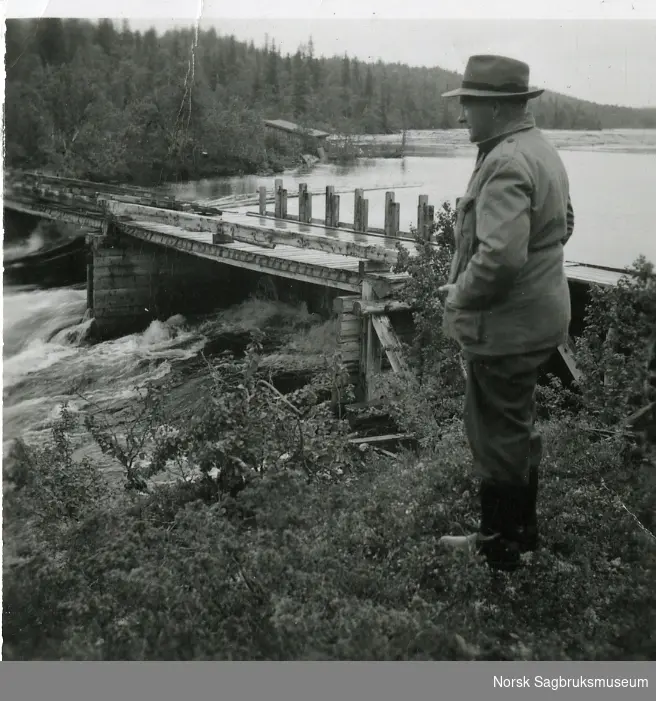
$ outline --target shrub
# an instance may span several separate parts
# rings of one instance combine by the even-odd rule
[[[648,343],[656,327],[656,276],[653,265],[641,256],[614,287],[591,286],[591,300],[586,311],[586,326],[576,346],[577,363],[583,374],[583,379],[579,384],[584,406],[589,416],[605,426],[615,425],[627,418],[630,413],[645,402],[644,384],[646,379],[649,348]]]

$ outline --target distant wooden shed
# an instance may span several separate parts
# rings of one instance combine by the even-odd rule
[[[331,133],[311,128],[304,127],[289,121],[280,119],[263,121],[268,134],[273,135],[280,144],[290,144],[299,145],[307,149],[317,151],[323,147],[326,139]]]

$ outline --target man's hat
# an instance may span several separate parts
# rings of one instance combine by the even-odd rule
[[[518,97],[533,98],[542,94],[544,89],[529,90],[529,66],[524,62],[507,57],[491,55],[476,55],[470,57],[466,67],[463,80],[460,88],[444,93],[441,97],[466,96],[490,98]]]

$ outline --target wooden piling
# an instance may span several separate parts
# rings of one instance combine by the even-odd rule
[[[368,201],[363,198],[364,189],[355,189],[354,212],[354,231],[365,233],[368,229]]]
[[[380,372],[382,359],[380,353],[378,341],[373,324],[372,317],[369,317],[361,322],[361,338],[360,349],[361,353],[360,370],[361,379],[360,384],[360,388],[362,399],[366,402],[372,398],[372,385],[374,376]],[[372,302],[375,298],[375,294],[371,282],[364,278],[362,285],[362,302]]]
[[[325,213],[324,222],[326,226],[332,226],[332,199],[334,196],[334,186],[326,186],[325,205]]]
[[[427,208],[425,217],[426,235],[428,241],[431,238],[433,230],[434,222],[434,216],[435,210],[434,205],[428,205]]]
[[[332,200],[332,222],[333,222],[332,226],[336,228],[339,227],[340,202],[340,195],[333,195]]]
[[[283,183],[282,179],[275,179],[275,205],[274,216],[277,218],[282,218],[282,199]]]
[[[299,184],[299,222],[307,223],[311,223],[312,219],[311,195],[308,191],[307,184]]]
[[[337,228],[339,224],[340,196],[334,194],[334,186],[327,186],[326,189],[325,216],[324,221],[326,227]]]
[[[426,239],[426,228],[425,224],[427,203],[428,203],[428,195],[419,195],[418,201],[417,222],[417,231],[418,235],[424,240]]]
[[[418,204],[417,225],[417,231],[422,240],[429,240],[431,236],[434,219],[434,206],[428,204],[428,195],[420,195]]]
[[[287,203],[288,193],[286,189],[282,189],[281,194],[281,213],[280,218],[285,219],[287,218]]]
[[[368,219],[369,199],[363,199],[361,207],[361,231],[365,234],[368,230]]]
[[[386,193],[385,206],[385,224],[384,228],[386,236],[393,237],[398,237],[400,226],[400,204],[395,202],[395,194],[392,190]]]
[[[262,185],[259,189],[259,215],[265,216],[267,212],[266,208],[267,204],[266,200],[267,198],[266,187]]]

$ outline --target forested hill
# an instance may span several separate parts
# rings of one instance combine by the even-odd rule
[[[6,45],[6,164],[15,167],[51,167],[61,172],[94,178],[147,182],[176,177],[194,177],[204,172],[251,172],[274,164],[262,128],[262,118],[284,118],[333,132],[382,133],[404,129],[455,128],[458,101],[440,99],[441,93],[460,84],[460,75],[437,68],[417,68],[398,64],[366,63],[347,56],[326,59],[315,56],[311,39],[293,55],[282,55],[273,40],[263,47],[219,35],[214,31],[176,30],[159,37],[153,29],[141,34],[107,20],[97,23],[81,20],[7,20]],[[581,129],[618,128],[656,128],[656,109],[636,109],[595,104],[547,92],[531,105],[539,125],[548,128]]]

